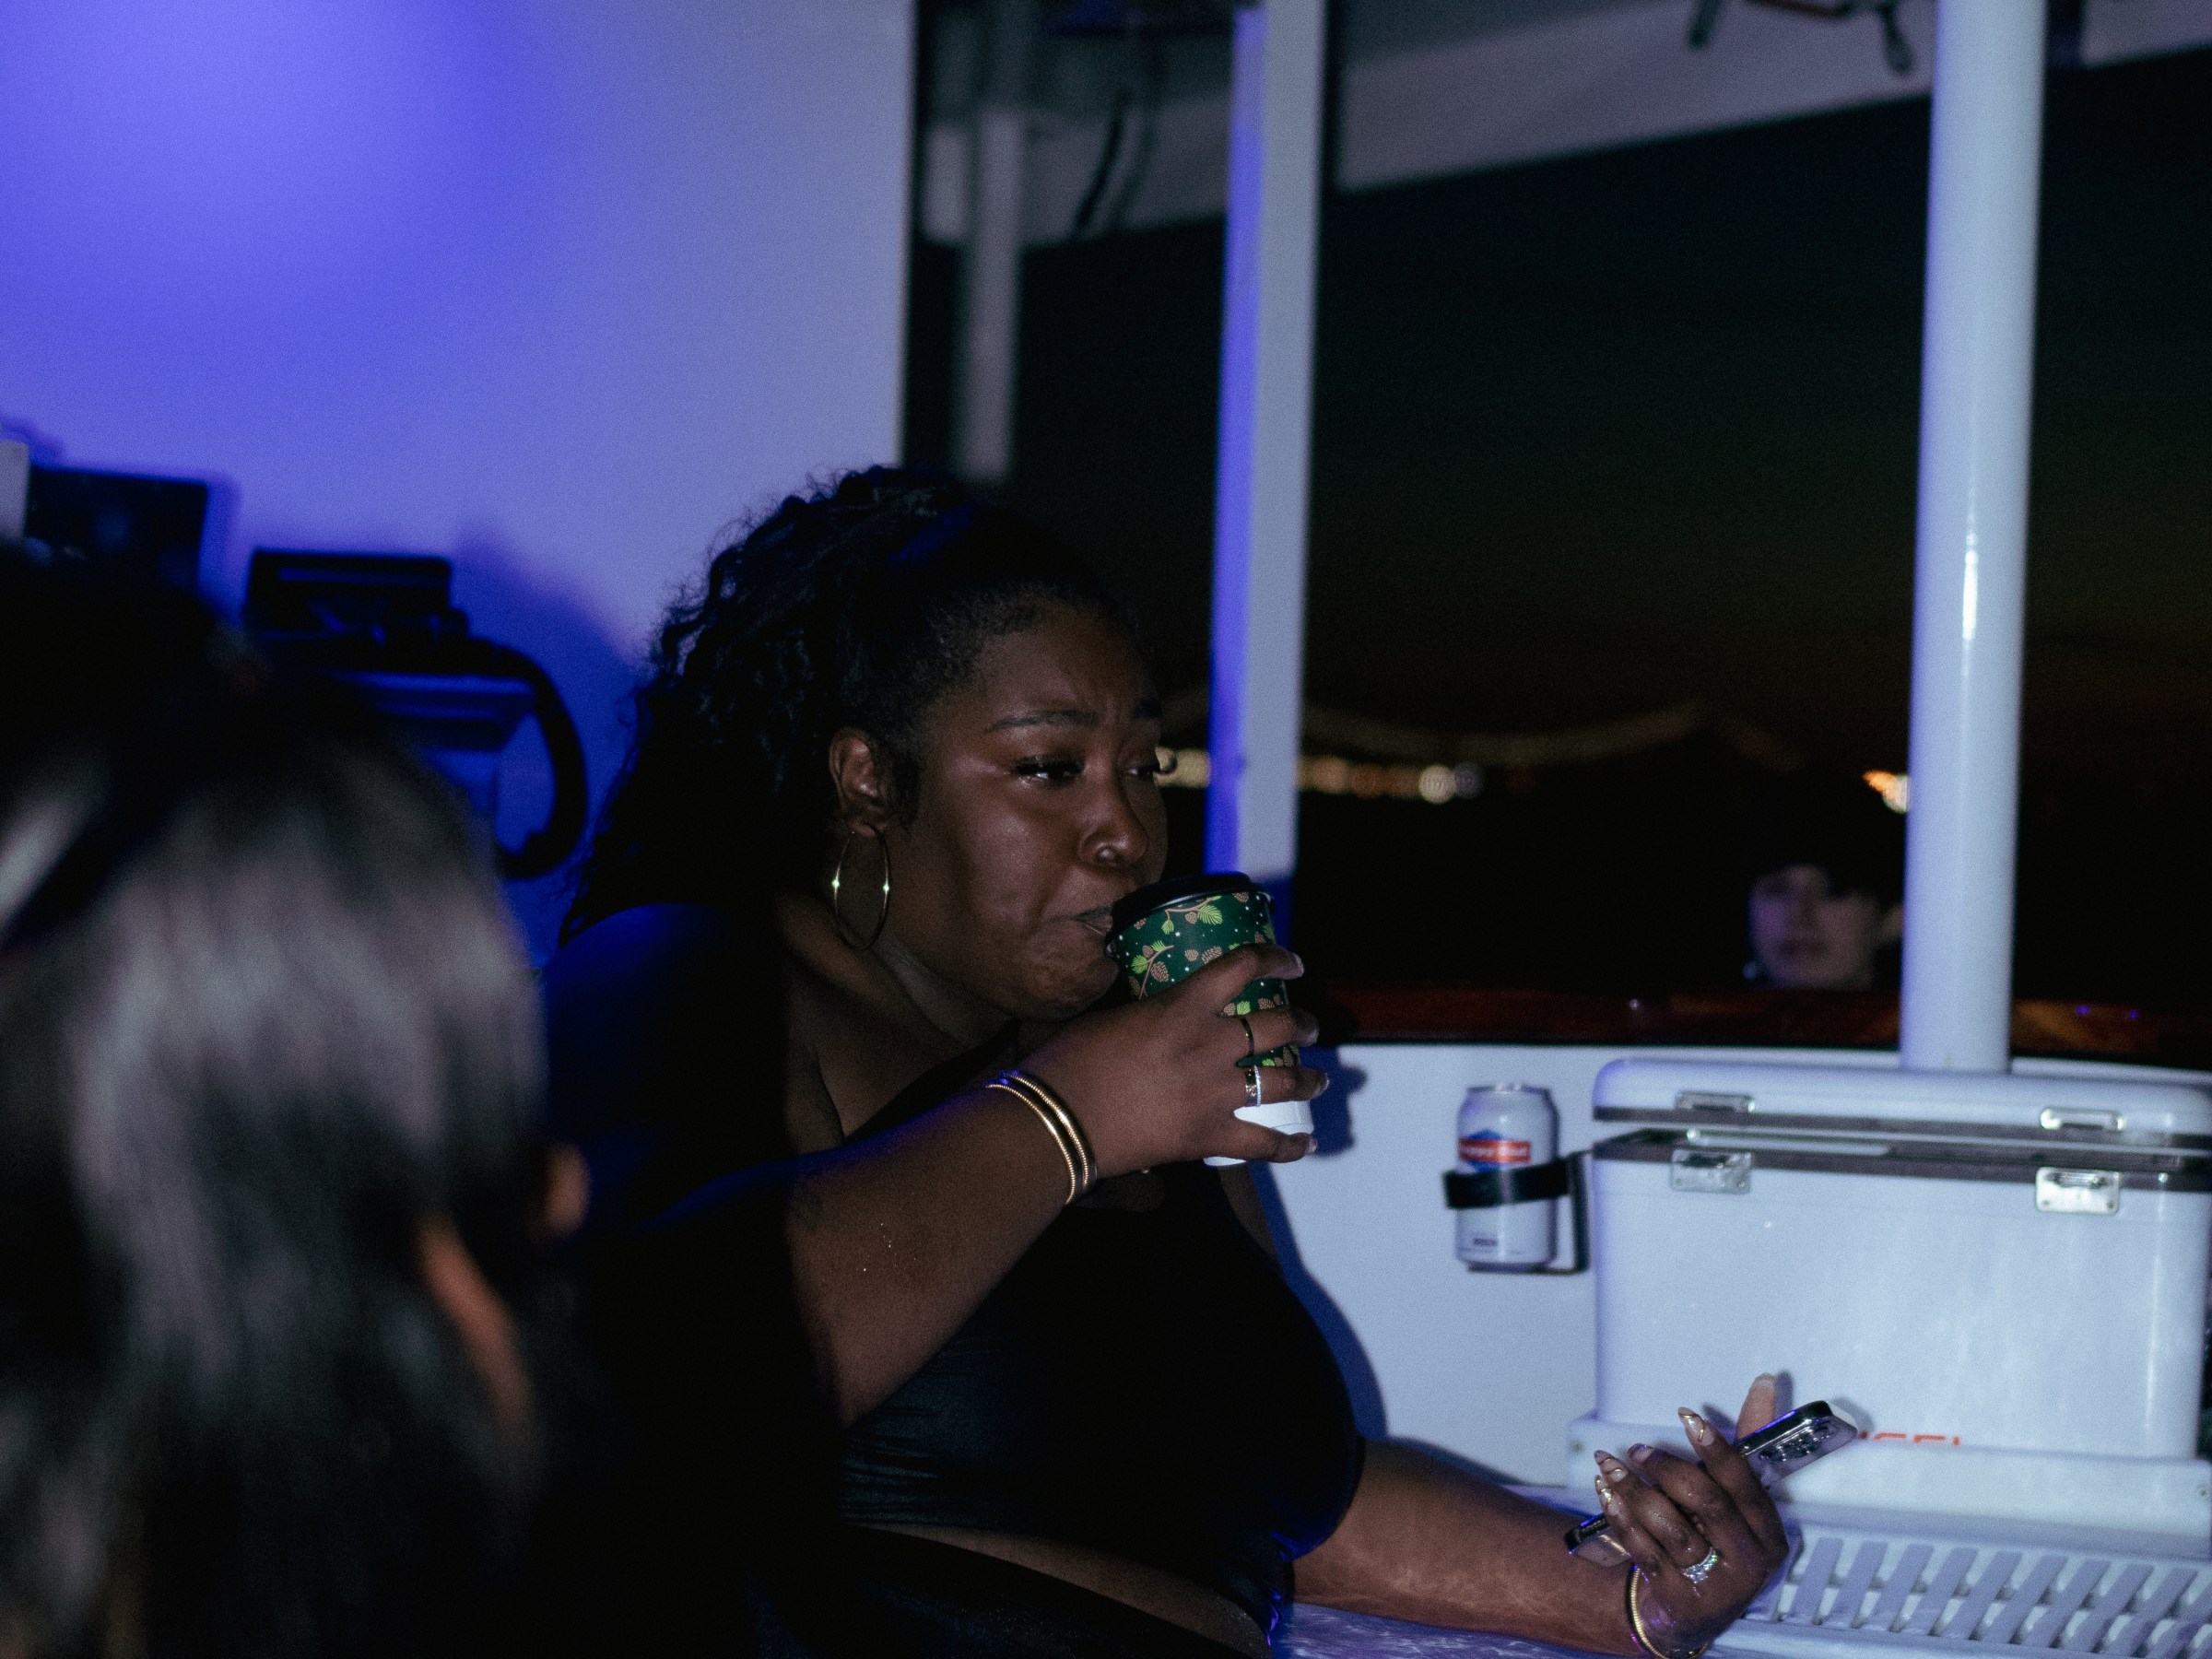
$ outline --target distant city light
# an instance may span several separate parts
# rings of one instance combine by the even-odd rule
[[[1352,770],[1349,762],[1339,757],[1302,757],[1300,765],[1300,785],[1301,789],[1332,794],[1350,793]]]
[[[1868,771],[1863,774],[1864,781],[1879,794],[1889,810],[1901,815],[1907,812],[1909,804],[1909,778],[1907,774],[1877,771]]]
[[[1356,762],[1337,755],[1305,755],[1299,762],[1299,786],[1301,791],[1338,796],[1420,800],[1436,806],[1479,795],[1487,780],[1482,767],[1473,762],[1438,763],[1421,766]],[[1162,787],[1203,789],[1211,783],[1210,752],[1197,747],[1172,750],[1174,767],[1159,778]]]

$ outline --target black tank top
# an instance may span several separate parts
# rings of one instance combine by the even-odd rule
[[[963,1526],[1081,1544],[1169,1571],[1227,1595],[1269,1631],[1288,1593],[1288,1563],[1334,1532],[1359,1480],[1363,1449],[1339,1371],[1323,1336],[1270,1258],[1234,1215],[1214,1170],[1193,1162],[1161,1168],[1062,1212],[936,1356],[847,1433],[838,1488],[838,1513],[849,1523]],[[975,1074],[979,1057],[965,1056],[920,1078],[860,1133],[877,1134],[922,1112]],[[1159,1200],[1152,1207],[1118,1207],[1113,1198]]]
[[[601,922],[559,953],[545,971],[555,1133],[582,1146],[592,1166],[592,1218],[573,1247],[592,1266],[594,1347],[644,1435],[656,1476],[637,1544],[674,1585],[730,1551],[735,1515],[749,1548],[812,1524],[818,1503],[850,1522],[957,1525],[1069,1541],[1157,1567],[1230,1596],[1267,1630],[1288,1589],[1288,1563],[1335,1531],[1359,1478],[1363,1450],[1334,1357],[1277,1265],[1233,1215],[1216,1172],[1197,1163],[1166,1167],[1134,1181],[1159,1200],[1151,1209],[1107,1207],[1103,1193],[1059,1216],[942,1349],[895,1394],[841,1437],[821,1415],[790,1288],[777,1172],[794,1153],[782,1126],[783,993],[776,939],[765,923],[692,905],[652,905]],[[859,1133],[879,1134],[954,1095],[985,1069],[996,1041],[921,1077]]]

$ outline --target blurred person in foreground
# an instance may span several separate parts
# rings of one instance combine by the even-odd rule
[[[266,689],[262,669],[197,607],[0,559],[0,1656],[474,1655],[512,1645],[531,1627],[524,1590],[533,1503],[547,1465],[547,1399],[565,1391],[537,1260],[548,1208],[582,1209],[535,1143],[542,1065],[533,985],[475,837],[449,792],[353,713]]]
[[[1904,821],[1863,778],[1818,771],[1789,781],[1754,820],[1748,853],[1747,925],[1751,957],[1744,976],[1750,983],[1782,989],[1861,991],[1896,987],[1903,928]]]

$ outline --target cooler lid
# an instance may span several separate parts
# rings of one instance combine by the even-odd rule
[[[1960,1135],[1982,1139],[2031,1139],[2061,1143],[2212,1147],[2212,1091],[2194,1084],[1978,1073],[1910,1072],[1892,1066],[1822,1066],[1770,1062],[1630,1057],[1611,1063],[1598,1075],[1594,1092],[1594,1115],[1601,1121],[1665,1124],[1762,1124],[1819,1131]]]

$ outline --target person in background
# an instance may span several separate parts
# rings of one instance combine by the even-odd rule
[[[1897,959],[1903,934],[1904,821],[1866,782],[1848,774],[1815,772],[1790,781],[1754,822],[1749,852],[1747,921],[1751,957],[1745,976],[1751,983],[1794,990],[1866,990],[1896,986]]]
[[[547,1226],[583,1207],[573,1174],[551,1175],[536,1139],[543,1058],[534,985],[474,832],[446,789],[349,711],[269,688],[263,669],[197,606],[0,558],[0,1655],[241,1659],[543,1653],[525,1592],[534,1498],[560,1453],[547,1426],[571,1393],[539,1259]]]

